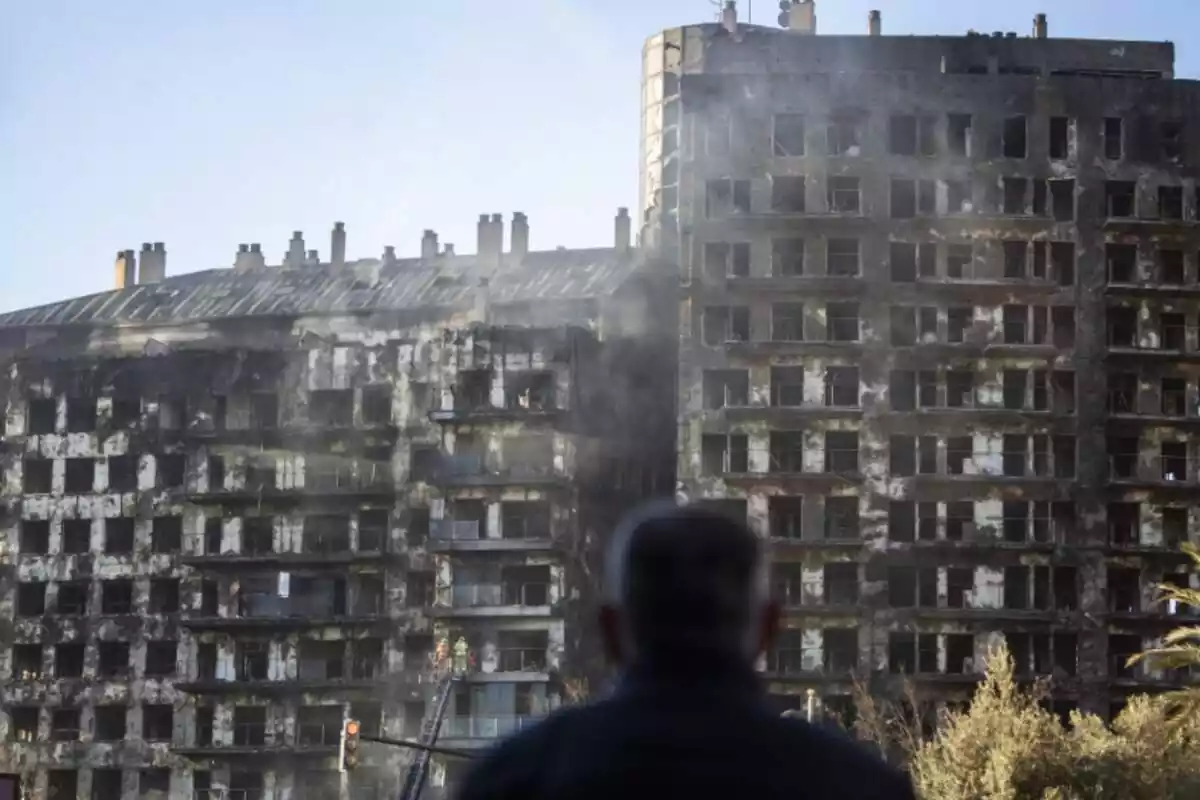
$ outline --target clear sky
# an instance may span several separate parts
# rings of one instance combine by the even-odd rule
[[[417,253],[422,229],[433,228],[464,252],[473,252],[477,214],[523,210],[530,216],[532,247],[608,245],[616,207],[636,204],[639,77],[642,41],[661,28],[714,19],[709,0],[6,0],[0,40],[0,240],[7,254],[0,280],[0,310],[23,307],[112,288],[114,253],[150,240],[166,242],[169,274],[230,265],[238,243],[261,241],[270,262],[279,261],[292,230],[304,230],[308,246],[327,256],[332,222],[346,221],[349,257],[378,256],[389,243],[403,256]],[[1048,12],[1051,36],[1176,40],[1178,76],[1200,75],[1200,4],[1193,0],[1018,0],[954,3],[925,0],[817,0],[820,32],[863,33],[869,8],[882,8],[885,34],[960,34],[969,29],[1029,32],[1035,12]],[[774,24],[778,2],[741,0],[738,7],[758,24]]]

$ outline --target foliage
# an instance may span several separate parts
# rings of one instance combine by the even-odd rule
[[[1144,661],[1155,668],[1167,670],[1195,667],[1200,667],[1200,625],[1185,625],[1174,629],[1167,634],[1160,645],[1130,658],[1129,665]],[[1173,604],[1181,608],[1200,609],[1200,590],[1168,584],[1160,584],[1156,587],[1159,592],[1159,603]],[[1170,700],[1181,705],[1187,716],[1194,717],[1200,715],[1200,688],[1191,688],[1168,695]],[[1200,548],[1192,542],[1183,543],[1183,549],[1192,561],[1193,569],[1200,572]]]
[[[1058,717],[1040,706],[1045,686],[1025,688],[1016,683],[1012,661],[1004,647],[989,654],[986,675],[966,711],[942,711],[935,730],[927,737],[920,723],[921,710],[929,708],[910,686],[899,703],[869,697],[860,688],[857,733],[880,747],[887,754],[905,759],[920,797],[926,800],[1175,800],[1200,797],[1200,716],[1172,714],[1175,704],[1167,697],[1133,697],[1111,728],[1095,716],[1073,713],[1070,726],[1061,725]]]

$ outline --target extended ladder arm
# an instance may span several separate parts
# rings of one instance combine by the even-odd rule
[[[439,685],[436,695],[432,718],[427,720],[421,743],[424,747],[419,750],[413,763],[408,770],[400,795],[400,800],[418,800],[428,774],[431,755],[429,748],[435,746],[448,706],[453,684],[458,680],[458,676],[452,673],[446,676]]]

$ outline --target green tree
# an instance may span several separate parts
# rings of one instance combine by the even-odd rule
[[[1131,657],[1128,663],[1132,665],[1141,662],[1160,669],[1177,669],[1193,667],[1200,667],[1200,625],[1183,625],[1172,630],[1164,637],[1161,644]],[[1181,608],[1200,609],[1200,590],[1168,584],[1160,584],[1155,587],[1159,593],[1158,602],[1166,604],[1174,604]],[[1182,705],[1187,714],[1194,716],[1200,713],[1200,687],[1193,687],[1169,694],[1169,700]],[[1188,541],[1182,548],[1191,560],[1194,571],[1200,571],[1200,547]]]

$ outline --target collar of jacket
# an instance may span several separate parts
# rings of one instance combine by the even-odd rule
[[[616,686],[616,695],[640,694],[644,692],[683,692],[693,696],[697,694],[715,694],[723,697],[760,698],[765,702],[765,695],[760,678],[751,665],[740,659],[709,653],[666,659],[649,660],[636,663],[624,670]]]

